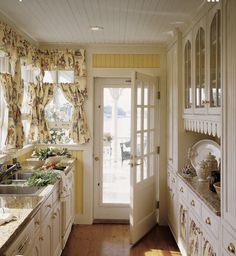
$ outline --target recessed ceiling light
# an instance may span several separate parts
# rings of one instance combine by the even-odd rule
[[[170,23],[172,25],[179,25],[184,24],[184,21],[175,21]]]
[[[19,2],[22,2],[24,0],[19,0]]]
[[[103,30],[104,28],[101,26],[90,26],[90,30],[95,31]]]

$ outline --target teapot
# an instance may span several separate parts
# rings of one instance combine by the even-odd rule
[[[205,161],[207,165],[209,173],[212,171],[214,171],[218,170],[218,163],[216,159],[216,156],[212,154],[211,153],[210,151]]]

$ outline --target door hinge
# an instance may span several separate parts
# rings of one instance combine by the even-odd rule
[[[158,155],[159,153],[160,155],[160,146],[157,146],[156,150]]]
[[[160,100],[160,96],[161,94],[159,90],[157,93],[157,99]]]
[[[156,201],[156,209],[159,209],[160,205],[160,202],[158,201]]]

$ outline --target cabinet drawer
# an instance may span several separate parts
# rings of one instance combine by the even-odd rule
[[[224,228],[223,229],[223,235],[222,237],[223,247],[228,254],[234,256],[236,255],[236,238],[232,236],[233,235]]]
[[[199,217],[201,217],[201,203],[197,197],[193,194],[190,192],[188,195],[188,204],[190,209],[192,209],[195,214]]]
[[[59,185],[61,184],[57,183],[53,191],[52,196],[52,203],[54,204],[58,201],[59,197]]]
[[[202,206],[202,220],[204,227],[205,228],[213,235],[217,238],[218,238],[219,232],[219,220],[217,216],[212,213],[204,206]]]
[[[187,200],[188,196],[188,193],[186,185],[182,182],[183,181],[178,180],[178,192],[180,196],[184,201]]]
[[[52,207],[53,202],[52,193],[45,201],[42,206],[41,209],[41,218],[44,219],[50,211]]]
[[[35,214],[34,219],[34,227],[35,233],[40,227],[41,221],[40,214],[40,210]]]

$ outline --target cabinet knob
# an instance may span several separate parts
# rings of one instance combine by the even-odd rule
[[[49,204],[45,207],[50,208],[52,207],[51,204]]]
[[[234,255],[235,253],[235,248],[234,244],[230,243],[228,246],[228,248],[227,248],[229,252],[233,253]]]
[[[94,157],[95,162],[96,161],[99,161],[99,157],[95,156],[97,157]]]
[[[54,220],[57,216],[57,213],[54,213],[52,217]]]
[[[207,217],[207,219],[205,221],[206,224],[211,225],[211,221],[210,217]]]
[[[39,238],[40,241],[43,241],[44,239],[41,235]]]
[[[194,208],[195,206],[195,201],[193,200],[192,199],[191,204]]]
[[[180,189],[180,193],[181,191],[183,194],[184,191],[182,186]]]
[[[40,223],[41,222],[37,220],[36,222],[35,220],[35,225],[39,225]]]

